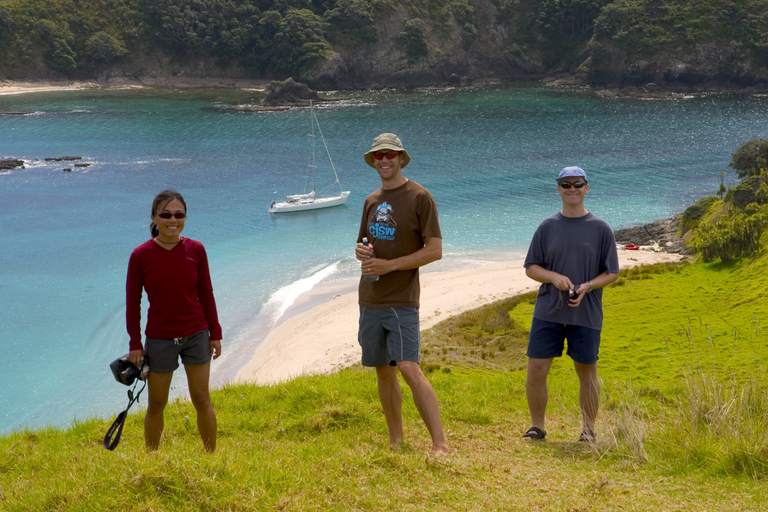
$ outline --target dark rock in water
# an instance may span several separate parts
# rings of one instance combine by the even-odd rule
[[[671,253],[690,254],[685,246],[683,238],[678,233],[681,222],[681,214],[671,218],[659,220],[643,226],[636,226],[624,229],[616,230],[614,233],[617,244],[624,245],[630,244],[641,245],[652,245],[656,242],[662,251]]]
[[[88,167],[92,164],[88,163],[77,163],[73,165],[76,167]]]
[[[65,156],[63,157],[57,157],[45,158],[45,161],[52,161],[56,162],[81,160],[83,158],[79,156]]]
[[[24,161],[19,159],[6,159],[4,160],[0,160],[0,170],[9,170],[17,168],[24,168]]]
[[[305,84],[296,82],[291,78],[281,82],[274,82],[269,86],[270,91],[262,102],[262,105],[270,107],[289,105],[308,105],[310,100],[319,100],[317,92],[312,90]]]
[[[0,109],[0,115],[15,115],[19,116],[24,115],[29,115],[34,113],[34,111],[22,110],[18,110]]]
[[[64,168],[63,171],[66,172],[70,172],[73,170],[70,168]]]

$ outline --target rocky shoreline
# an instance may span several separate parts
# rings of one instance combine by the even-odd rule
[[[681,230],[681,223],[682,215],[680,214],[673,217],[665,219],[661,219],[649,224],[616,230],[614,232],[616,243],[620,245],[627,245],[650,246],[659,251],[687,255],[691,254],[686,247],[684,240],[680,234]]]

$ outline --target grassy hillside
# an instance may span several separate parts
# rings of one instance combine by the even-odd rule
[[[84,420],[65,430],[22,431],[0,438],[0,510],[360,510],[755,511],[768,509],[768,387],[765,381],[766,336],[760,328],[768,312],[760,277],[768,271],[768,255],[750,261],[647,268],[624,274],[618,284],[605,291],[606,319],[601,356],[603,406],[598,423],[599,442],[594,448],[575,443],[580,429],[576,378],[567,359],[556,362],[552,369],[547,443],[529,443],[519,437],[528,425],[520,345],[530,321],[530,297],[499,302],[448,320],[425,333],[426,366],[440,401],[452,455],[438,458],[429,455],[428,437],[405,386],[405,423],[407,444],[396,452],[389,449],[372,371],[354,367],[329,376],[306,377],[274,386],[230,385],[212,394],[221,430],[217,453],[206,455],[197,436],[192,405],[181,400],[166,411],[166,430],[159,452],[149,453],[143,449],[141,411],[131,414],[120,446],[112,453],[101,448],[101,440],[112,418]],[[114,390],[116,400],[122,399],[122,388]]]

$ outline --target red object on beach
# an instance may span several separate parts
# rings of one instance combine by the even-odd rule
[[[625,246],[625,249],[630,250],[637,250],[639,249],[639,245],[631,244],[629,244]]]

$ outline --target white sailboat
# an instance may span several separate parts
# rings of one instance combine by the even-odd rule
[[[344,204],[351,191],[342,190],[336,170],[334,166],[325,140],[316,117],[315,110],[310,101],[311,139],[311,153],[309,167],[312,180],[312,190],[307,193],[288,195],[285,201],[279,202],[273,200],[268,210],[271,213],[282,213],[312,210],[336,206]],[[315,127],[319,134],[335,177],[335,182],[339,187],[339,194],[337,195],[318,197],[316,189],[316,173],[317,169],[315,155]]]

